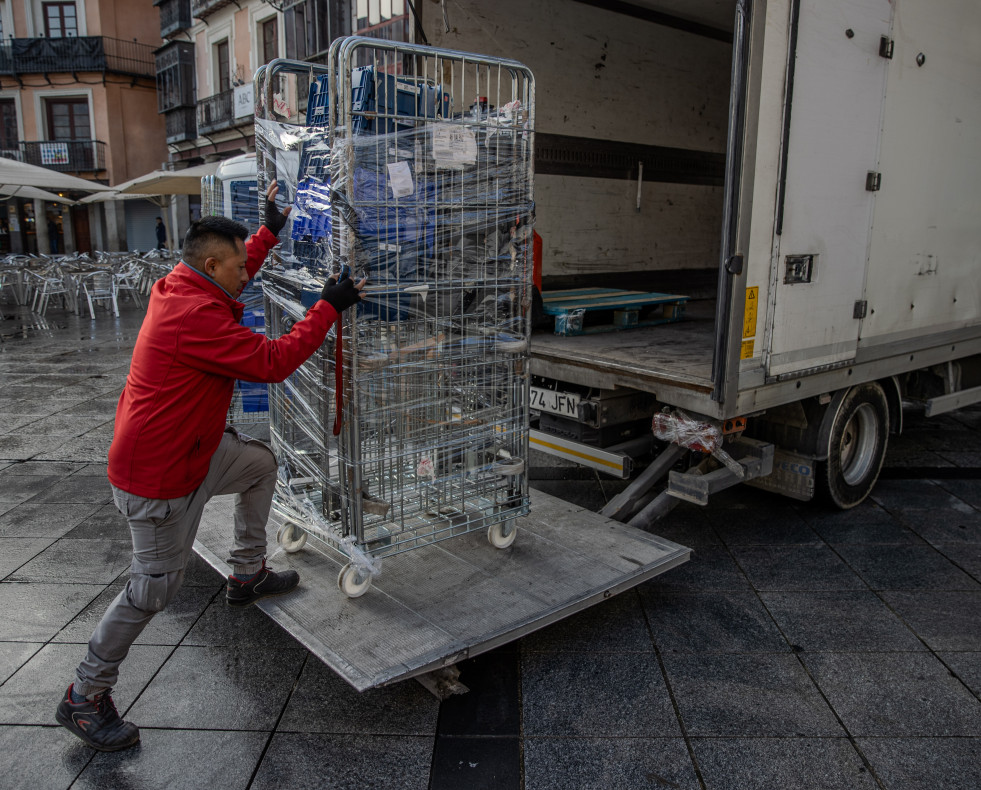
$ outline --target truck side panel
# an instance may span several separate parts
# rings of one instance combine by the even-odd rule
[[[876,198],[866,296],[869,312],[862,324],[862,348],[915,338],[928,333],[961,328],[981,322],[981,246],[978,239],[981,210],[981,44],[981,7],[976,0],[935,0],[897,3],[894,30],[895,46],[885,104],[881,157],[882,187]]]
[[[889,0],[801,0],[787,151],[787,176],[782,225],[776,244],[777,254],[771,275],[771,301],[768,313],[769,375],[776,375],[813,368],[854,358],[859,330],[855,304],[862,299],[874,194],[866,189],[867,173],[876,171],[887,60],[879,55],[880,39],[890,35],[893,5]]]

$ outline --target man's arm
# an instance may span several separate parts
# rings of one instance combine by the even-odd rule
[[[267,188],[263,224],[256,233],[252,235],[246,243],[246,249],[248,257],[246,266],[251,280],[264,262],[269,252],[279,241],[278,236],[286,222],[292,207],[288,207],[280,212],[275,204],[275,199],[278,193],[278,183],[274,180]]]

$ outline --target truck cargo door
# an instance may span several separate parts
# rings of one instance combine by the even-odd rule
[[[791,52],[788,70],[788,105],[785,109],[784,163],[786,176],[775,225],[774,268],[771,274],[771,302],[768,308],[767,366],[769,375],[787,374],[854,359],[863,310],[863,296],[876,178],[880,134],[893,11],[892,0],[799,0],[795,51]]]

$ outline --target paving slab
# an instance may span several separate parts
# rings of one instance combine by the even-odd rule
[[[56,708],[69,685],[74,681],[76,668],[85,655],[85,646],[72,644],[48,644],[39,651],[0,687],[0,724],[53,724]],[[113,699],[121,715],[125,715],[129,707],[172,652],[172,648],[157,646],[133,646],[120,672],[119,681],[113,691]]]
[[[895,653],[861,654],[824,653],[803,655],[802,659],[816,682],[852,736],[924,736],[981,736],[981,702],[930,653]]]
[[[307,660],[278,727],[279,732],[422,736],[432,737],[435,733],[440,705],[435,696],[418,683],[412,682],[358,692],[323,663],[312,657]]]
[[[872,765],[873,769],[889,790],[977,790],[981,785],[981,738],[945,738],[923,739],[899,738],[862,738],[857,741],[859,747]]]
[[[915,651],[927,649],[912,631],[872,591],[857,590],[853,591],[801,592],[765,592],[760,594],[768,611],[795,650],[811,652],[852,652]]]
[[[104,590],[105,585],[96,584],[46,583],[22,583],[0,582],[0,636],[7,641],[48,641]]]
[[[941,512],[923,511],[905,511],[898,516],[900,520],[923,540],[933,545],[949,543],[981,543],[981,513],[973,510],[966,512],[949,509]]]
[[[39,555],[55,542],[55,538],[11,538],[5,537],[0,539],[0,578],[14,580],[18,571]]]
[[[981,584],[952,563],[932,546],[924,545],[910,545],[904,546],[843,544],[832,547],[873,590],[981,590]]]
[[[651,637],[639,599],[634,591],[628,591],[562,620],[528,636],[522,642],[523,650],[533,652],[571,651],[628,652],[650,653],[652,646]]]
[[[60,437],[39,437],[27,434],[8,433],[0,436],[0,459],[7,460],[27,460],[46,453],[55,458],[59,458],[58,449],[62,442]]]
[[[749,590],[750,583],[743,571],[735,561],[728,549],[721,546],[705,546],[692,552],[689,561],[682,566],[672,569],[671,573],[656,578],[645,585],[647,589],[685,591],[697,590],[710,591],[732,591]]]
[[[821,543],[821,538],[807,524],[796,509],[789,502],[779,507],[764,507],[747,510],[733,509],[727,511],[724,518],[715,520],[716,531],[725,544],[731,546],[764,545],[788,545]]]
[[[805,590],[821,591],[832,590],[866,589],[867,585],[841,558],[825,545],[803,546],[761,546],[732,548],[733,555],[755,589],[760,591]]]
[[[524,746],[525,790],[605,790],[635,788],[645,788],[673,790],[698,790],[700,786],[685,743],[681,738],[632,738],[628,739],[574,738],[535,738],[526,738]]]
[[[0,755],[30,755],[30,759],[3,759],[2,787],[12,790],[68,790],[82,770],[93,759],[95,752],[66,730],[60,727],[20,726],[0,726]]]
[[[0,500],[17,504],[25,502],[42,493],[50,490],[58,483],[68,477],[68,473],[55,475],[18,475],[5,472],[0,475]]]
[[[521,643],[512,643],[459,663],[460,680],[469,690],[465,695],[452,695],[439,705],[439,731],[440,736],[499,738],[519,735],[521,728],[521,703],[519,691],[521,669],[520,664]]]
[[[188,586],[184,585],[178,592],[174,599],[163,612],[157,613],[136,640],[134,644],[144,644],[176,646],[181,642],[217,594],[215,588]],[[125,580],[121,579],[110,585],[75,618],[52,638],[53,642],[64,643],[87,644],[96,626],[110,604],[125,587]]]
[[[177,648],[134,705],[131,715],[137,724],[163,728],[223,729],[272,731],[280,715],[307,655],[304,651],[293,649],[206,647],[181,646]]]
[[[132,556],[132,543],[128,540],[92,539],[72,539],[62,538],[22,565],[6,581],[39,582],[54,582],[61,579],[70,578],[74,583],[109,584],[130,567]]]
[[[960,510],[965,513],[971,510],[970,506],[932,480],[879,480],[871,494],[872,499],[886,509],[894,513],[903,511],[924,510],[934,511],[947,509]]]
[[[961,682],[981,699],[981,652],[962,651],[958,652],[952,652],[944,651],[937,654],[940,659],[949,666]]]
[[[881,790],[847,738],[734,738],[730,739],[696,738],[692,744],[707,790],[774,790],[778,788],[805,788],[817,790]]]
[[[41,538],[61,538],[97,510],[98,506],[90,503],[78,504],[64,504],[30,503],[11,505],[9,510],[3,511],[0,504],[0,537]]]
[[[255,606],[239,609],[228,606],[223,591],[214,596],[183,640],[184,645],[207,646],[273,647],[284,649],[305,649],[290,634]]]
[[[675,593],[657,590],[645,585],[640,591],[655,643],[662,651],[673,653],[724,652],[789,652],[790,647],[768,613],[755,592],[705,592]]]
[[[77,477],[73,475],[58,482],[58,484],[38,493],[28,501],[32,503],[90,503],[102,505],[107,504],[112,501],[112,489],[107,479],[94,477]]]
[[[127,519],[118,510],[113,502],[102,505],[91,505],[94,509],[83,519],[73,526],[71,530],[63,536],[67,539],[92,539],[131,540]],[[72,478],[81,481],[94,480],[90,477],[76,477]]]
[[[33,642],[0,642],[0,683],[4,682],[12,675],[32,656],[43,647],[43,643]]]
[[[249,790],[325,790],[366,790],[427,790],[433,743],[432,737],[394,736],[361,736],[291,733],[277,733],[273,737]]]
[[[200,790],[204,788],[246,788],[268,740],[267,733],[187,730],[164,730],[141,728],[141,743],[136,748],[114,753],[97,753],[80,775],[72,790]]]
[[[879,594],[888,606],[933,650],[981,650],[981,591],[917,591],[913,592],[887,591]]]
[[[796,657],[788,654],[710,654],[692,655],[666,654],[663,658],[669,684],[687,733],[691,736],[752,737],[831,737],[845,734],[833,713]]]
[[[522,652],[522,691],[524,734],[528,736],[574,736],[647,737],[680,735],[680,731],[659,666],[652,650],[650,654],[573,653],[565,652],[550,653]]]

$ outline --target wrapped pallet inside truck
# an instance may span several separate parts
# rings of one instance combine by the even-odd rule
[[[275,177],[292,208],[284,242],[264,269],[266,333],[272,339],[282,336],[317,298],[328,276],[368,278],[361,303],[340,318],[320,350],[282,384],[270,386],[271,439],[281,464],[274,508],[283,523],[277,540],[287,552],[311,546],[343,555],[338,583],[343,593],[354,598],[367,590],[383,558],[476,530],[485,530],[492,545],[504,549],[516,539],[515,519],[528,513],[528,364],[533,196],[534,85],[530,71],[513,61],[353,37],[334,42],[327,67],[277,60],[256,74],[259,191]]]

